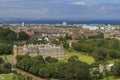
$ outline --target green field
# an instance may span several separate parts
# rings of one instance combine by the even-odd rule
[[[101,80],[120,80],[118,79],[120,78],[117,79],[113,76],[108,76],[110,77],[107,77]]]
[[[0,74],[0,80],[12,80],[12,79],[14,75],[15,74]]]
[[[92,56],[84,55],[79,52],[75,51],[70,52],[67,50],[65,50],[65,54],[67,59],[70,57],[75,55],[79,57],[80,60],[89,64],[91,64],[95,62],[94,58]]]
[[[3,59],[8,58],[14,58],[14,56],[12,55],[0,55],[0,57],[5,58]]]

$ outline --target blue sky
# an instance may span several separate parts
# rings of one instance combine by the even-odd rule
[[[41,19],[45,19],[49,18],[58,19],[70,18],[79,19],[120,19],[120,0],[0,0],[0,17],[5,18],[28,18]]]

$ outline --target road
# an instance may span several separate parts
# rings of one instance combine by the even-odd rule
[[[17,72],[23,74],[21,75],[26,75],[31,76],[37,80],[46,80],[43,78],[41,78],[32,74],[22,70],[21,69],[15,68]]]

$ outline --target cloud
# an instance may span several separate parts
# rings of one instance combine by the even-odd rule
[[[71,4],[79,6],[85,6],[87,4],[84,2],[75,2],[71,3]]]
[[[110,9],[105,6],[101,6],[99,9],[101,11],[106,12]]]
[[[4,9],[0,10],[0,14],[3,16],[12,17],[19,17],[20,16],[32,18],[33,17],[39,17],[43,16],[47,13],[49,9],[48,8],[44,8],[34,9],[35,8],[31,9],[20,9],[22,8],[18,9],[11,8],[7,9]]]
[[[113,10],[115,9],[110,6],[102,5],[96,5],[98,6],[94,5],[93,6],[87,7],[86,11],[89,12],[98,14],[99,13],[107,13],[112,11]]]
[[[120,16],[119,14],[120,12],[120,2],[115,1],[113,2],[100,0],[96,1],[98,0],[0,0],[0,17],[28,17],[35,18],[40,17],[47,18],[51,17],[52,19],[52,17],[56,18],[61,17],[76,17],[74,18],[81,17],[96,17],[94,16],[102,18],[103,17],[98,15],[105,15],[106,17],[110,15],[114,16],[115,13],[115,16]]]

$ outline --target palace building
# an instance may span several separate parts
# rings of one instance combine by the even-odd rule
[[[36,56],[40,55],[44,57],[44,58],[49,56],[59,59],[64,59],[65,57],[64,50],[62,46],[59,46],[47,44],[41,44],[37,45],[39,44],[35,45],[31,44],[32,45],[28,45],[20,46],[14,45],[13,50],[14,56],[21,55],[29,54],[29,55],[33,57]]]

